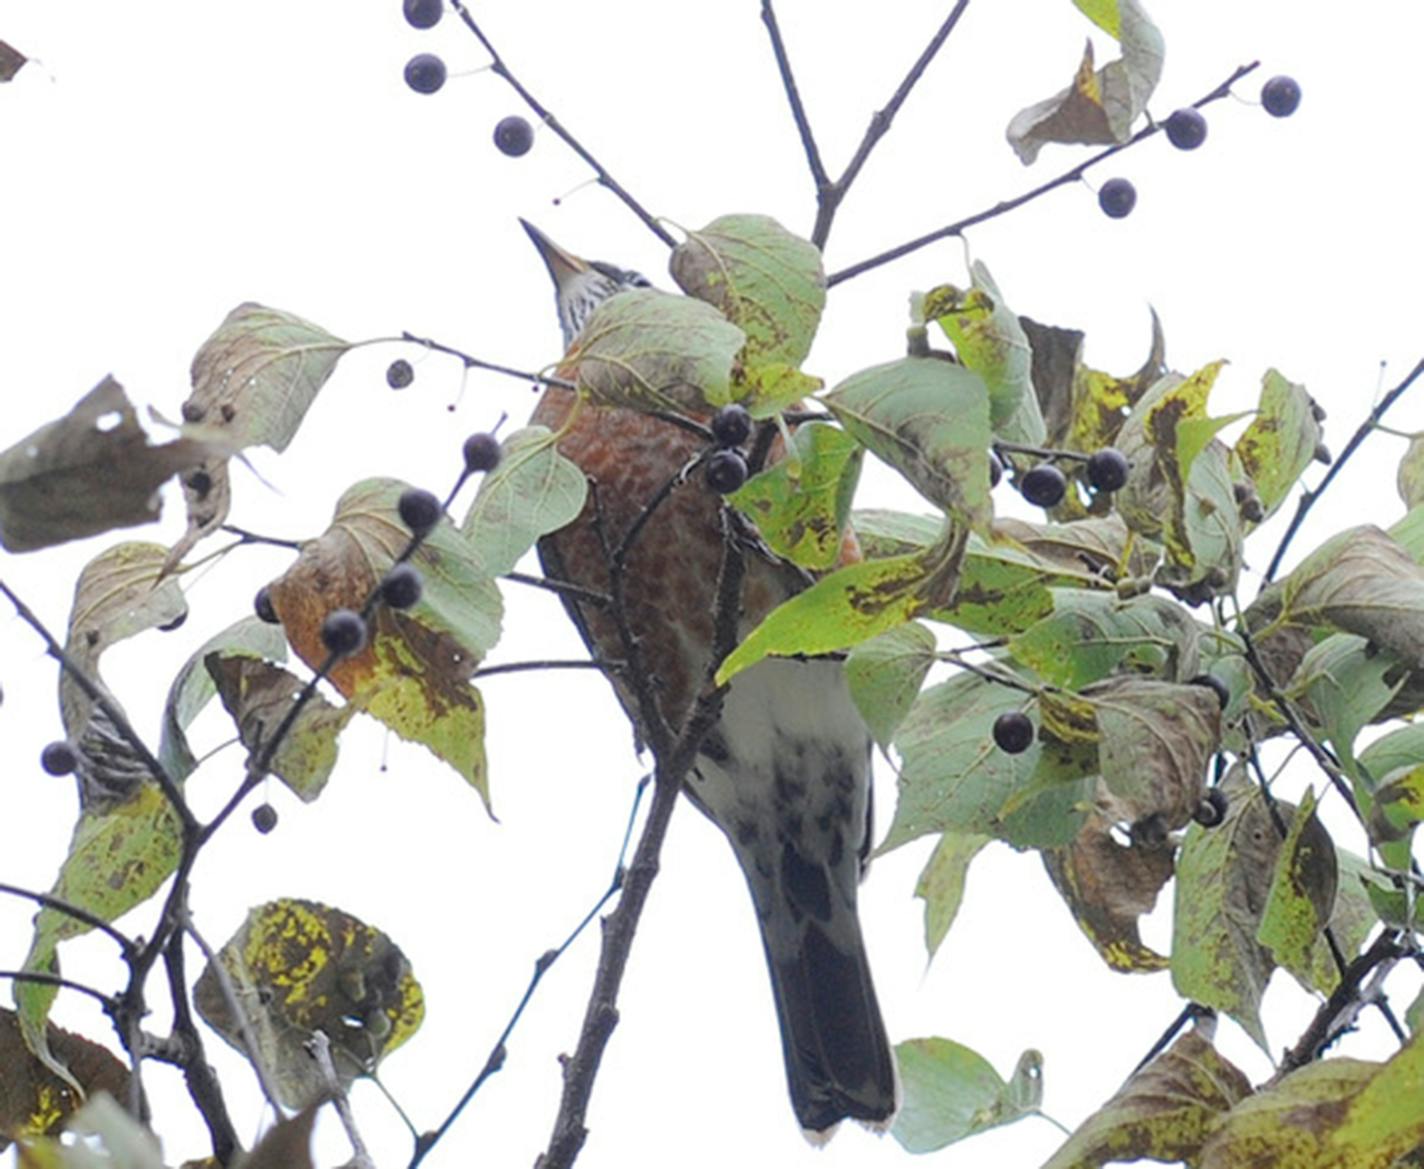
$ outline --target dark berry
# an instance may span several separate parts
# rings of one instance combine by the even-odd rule
[[[1269,79],[1264,85],[1261,92],[1262,103],[1267,112],[1274,117],[1281,118],[1289,116],[1295,112],[1301,99],[1300,85],[1292,77],[1281,75]]]
[[[1135,188],[1129,180],[1122,178],[1113,178],[1104,183],[1098,194],[1098,201],[1103,212],[1111,218],[1119,219],[1127,216],[1134,208],[1137,196]]]
[[[1230,701],[1231,697],[1230,689],[1221,679],[1209,673],[1202,673],[1189,680],[1189,684],[1203,686],[1213,690],[1218,700],[1220,707],[1224,712]]]
[[[1217,788],[1211,788],[1205,795],[1193,812],[1193,819],[1204,828],[1214,828],[1224,820],[1229,804],[1227,797]]]
[[[274,829],[278,821],[278,814],[275,808],[269,803],[263,803],[252,809],[251,816],[251,821],[255,829],[262,834],[268,834]]]
[[[746,442],[751,432],[752,419],[747,409],[739,404],[734,403],[720,407],[711,420],[711,429],[715,440],[720,447],[736,447]]]
[[[1004,470],[1003,462],[996,451],[991,449],[988,455],[988,467],[989,485],[991,490],[998,485],[1002,478]]]
[[[1207,134],[1207,123],[1200,111],[1189,107],[1176,110],[1169,116],[1164,125],[1164,129],[1168,139],[1173,146],[1181,150],[1194,150],[1203,143]]]
[[[1020,754],[1029,748],[1034,738],[1034,726],[1029,717],[1021,711],[1011,711],[1000,714],[995,720],[992,729],[993,738],[997,746],[1007,754]]]
[[[1066,479],[1062,472],[1055,466],[1049,463],[1042,463],[1030,469],[1023,477],[1019,484],[1022,495],[1029,502],[1043,508],[1050,508],[1059,504],[1064,497],[1066,489]]]
[[[185,623],[188,617],[188,610],[186,609],[168,622],[157,626],[158,630],[164,632],[174,631],[182,627]]]
[[[55,776],[59,776],[73,773],[79,764],[76,750],[68,741],[60,740],[47,744],[42,750],[40,758],[41,766],[46,773]]]
[[[1087,475],[1089,484],[1094,490],[1106,493],[1116,492],[1126,484],[1131,466],[1126,458],[1117,448],[1105,447],[1093,453],[1089,458],[1087,464]]]
[[[1327,413],[1323,407],[1317,401],[1312,398],[1310,405],[1312,416],[1316,422],[1322,422],[1327,418]]]
[[[419,488],[408,488],[399,496],[398,509],[401,520],[417,535],[424,534],[434,527],[439,520],[443,510],[439,501],[433,493]]]
[[[407,85],[415,92],[428,95],[437,92],[444,84],[447,78],[447,69],[442,59],[434,54],[422,53],[414,56],[408,61],[404,69],[404,78]]]
[[[184,422],[193,423],[201,422],[206,413],[205,407],[198,403],[188,399],[181,405],[180,412]]]
[[[734,492],[740,488],[747,479],[748,469],[744,458],[738,450],[722,449],[714,453],[708,460],[706,466],[706,483],[714,492],[724,495]]]
[[[271,624],[280,624],[280,619],[276,612],[271,599],[269,586],[264,586],[258,590],[254,600],[254,609],[258,617],[264,622]]]
[[[1242,519],[1251,523],[1260,523],[1265,517],[1264,507],[1259,497],[1252,495],[1241,502],[1239,513]]]
[[[367,636],[366,624],[358,612],[340,607],[328,614],[322,623],[320,635],[323,644],[329,652],[344,657],[358,652],[365,644]]]
[[[410,25],[418,29],[428,29],[440,22],[443,12],[442,0],[403,0],[403,11],[405,19]]]
[[[414,372],[411,363],[404,358],[392,361],[386,370],[386,380],[389,387],[394,390],[399,390],[407,387],[413,382]]]
[[[1129,835],[1132,843],[1149,847],[1157,847],[1166,842],[1169,832],[1168,826],[1164,816],[1159,812],[1153,812],[1130,825]]]
[[[420,572],[410,563],[402,563],[394,566],[386,575],[381,584],[381,595],[386,604],[393,608],[404,609],[411,607],[419,601],[424,586]]]
[[[204,499],[212,489],[213,484],[211,476],[208,472],[200,469],[193,472],[186,480],[186,485],[194,494],[200,500]]]
[[[499,121],[495,128],[493,138],[496,146],[505,156],[518,157],[528,153],[533,143],[533,129],[527,120],[517,115],[511,115]]]
[[[470,473],[479,473],[492,471],[499,465],[502,455],[500,444],[495,435],[487,432],[478,432],[467,437],[463,445],[463,454],[466,470]]]

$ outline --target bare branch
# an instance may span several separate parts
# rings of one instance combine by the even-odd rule
[[[767,29],[776,63],[794,120],[807,157],[808,166],[818,194],[818,202],[823,191],[832,184],[825,168],[796,83],[775,13],[772,0],[762,0],[762,19]]]
[[[137,949],[135,942],[104,919],[88,910],[55,896],[6,883],[0,881],[0,893],[6,893],[30,900],[73,918],[108,936],[118,944],[126,961]]]

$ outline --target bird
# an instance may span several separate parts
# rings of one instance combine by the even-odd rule
[[[847,1117],[881,1133],[893,1122],[900,1096],[894,1059],[875,992],[857,910],[857,890],[871,850],[871,735],[852,700],[840,660],[768,658],[730,681],[717,720],[706,734],[684,784],[685,795],[725,834],[750,888],[769,970],[793,1111],[808,1140],[823,1144]],[[676,732],[688,717],[713,665],[716,595],[728,522],[746,550],[738,636],[743,638],[768,612],[811,583],[806,573],[772,555],[749,525],[697,476],[685,476],[646,519],[629,548],[623,576],[623,609],[643,667],[653,679],[661,721]],[[610,582],[607,548],[616,546],[656,496],[704,451],[707,441],[659,416],[615,406],[584,404],[574,411],[574,392],[547,387],[530,421],[564,432],[558,447],[594,484],[589,501],[575,522],[541,539],[538,551],[547,577],[607,595]],[[604,300],[651,283],[637,272],[576,256],[521,219],[552,278],[565,353]],[[564,593],[565,607],[596,660],[622,659],[625,645],[610,613]],[[608,675],[642,742],[648,736],[628,681],[614,671]]]

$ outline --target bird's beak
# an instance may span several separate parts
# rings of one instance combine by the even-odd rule
[[[569,278],[589,271],[589,264],[580,258],[564,250],[535,226],[521,218],[520,222],[541,255],[556,286],[562,289]]]

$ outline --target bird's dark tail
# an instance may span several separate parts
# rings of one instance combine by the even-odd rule
[[[794,861],[767,887],[751,882],[761,927],[779,1023],[789,1088],[794,1111],[809,1140],[819,1144],[830,1137],[841,1119],[849,1118],[883,1132],[893,1120],[899,1101],[894,1059],[877,1002],[855,906],[837,898],[811,898],[830,913],[809,913],[805,900],[780,887]],[[803,870],[794,879],[832,890],[836,885],[824,871],[814,876]]]

